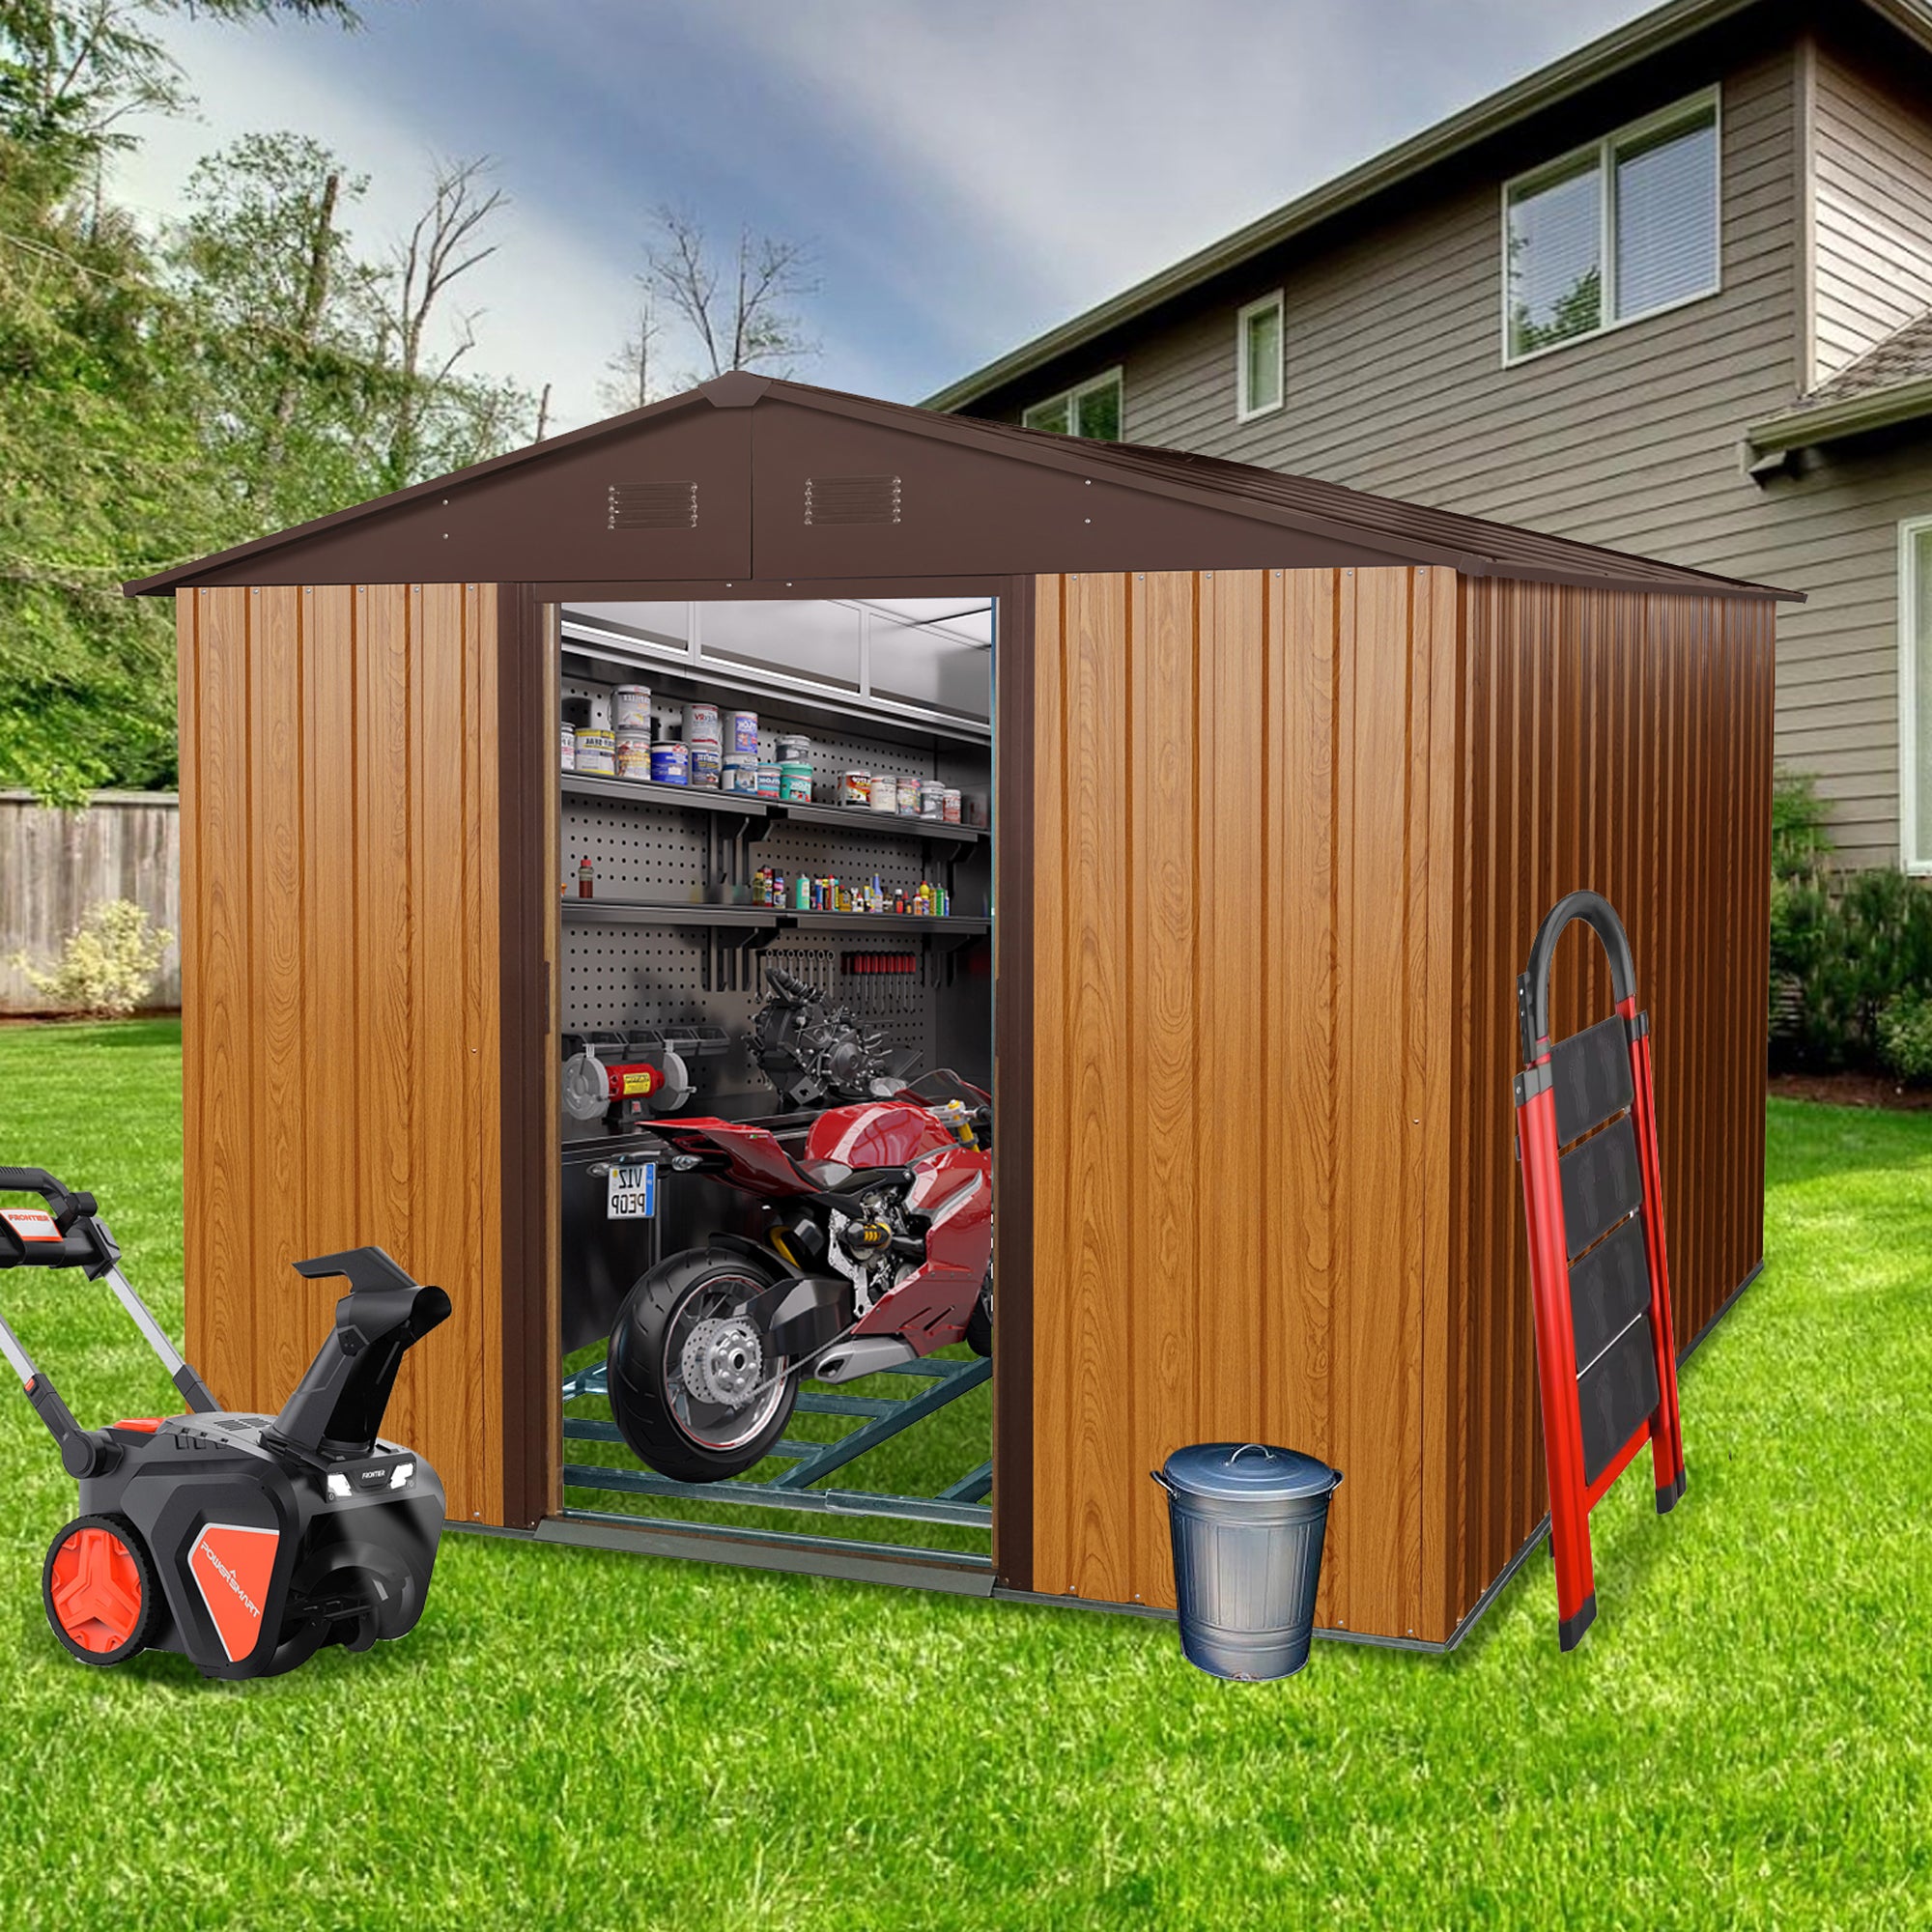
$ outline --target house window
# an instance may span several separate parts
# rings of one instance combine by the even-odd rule
[[[1719,285],[1719,99],[1715,90],[1634,125],[1505,185],[1505,359],[1516,361],[1715,293]]]
[[[1030,429],[1075,435],[1096,440],[1120,440],[1122,412],[1122,373],[1118,367],[1102,376],[1049,398],[1026,410],[1021,420]]]
[[[1932,873],[1932,515],[1902,524],[1900,554],[1900,794],[1901,864],[1908,872]]]
[[[1283,295],[1278,291],[1240,309],[1237,320],[1237,416],[1242,421],[1280,408],[1283,400],[1284,325]]]

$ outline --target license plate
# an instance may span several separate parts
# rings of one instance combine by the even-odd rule
[[[655,1162],[612,1166],[608,1177],[607,1218],[651,1218],[655,1214],[656,1170]]]

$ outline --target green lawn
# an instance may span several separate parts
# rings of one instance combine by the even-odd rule
[[[10,1746],[0,1770],[0,1925],[7,1927],[721,1927],[1773,1926],[1932,1925],[1932,1119],[1773,1104],[1767,1272],[1685,1373],[1690,1497],[1660,1523],[1643,1464],[1597,1516],[1600,1619],[1578,1653],[1557,1654],[1548,1558],[1540,1551],[1452,1660],[1322,1644],[1297,1680],[1232,1687],[1192,1672],[1164,1624],[452,1536],[418,1633],[365,1658],[334,1653],[270,1684],[212,1687],[173,1657],[97,1674],[68,1660],[43,1628],[41,1555],[73,1495],[24,1400],[0,1401],[0,1667]],[[178,1047],[168,1027],[0,1031],[0,1160],[42,1163],[99,1192],[140,1285],[171,1326],[180,1321]],[[84,1418],[156,1411],[167,1388],[99,1288],[42,1275],[4,1282],[5,1306]]]

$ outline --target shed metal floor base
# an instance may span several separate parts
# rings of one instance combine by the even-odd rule
[[[859,1427],[829,1442],[781,1437],[768,1454],[792,1465],[767,1481],[683,1482],[643,1468],[567,1463],[562,1469],[563,1486],[692,1502],[757,1507],[801,1513],[935,1523],[991,1531],[991,1509],[984,1501],[994,1479],[990,1461],[983,1461],[933,1496],[917,1496],[863,1490],[823,1490],[813,1486],[991,1379],[991,1360],[928,1357],[891,1365],[877,1373],[923,1378],[931,1385],[906,1398],[854,1396],[836,1389],[802,1388],[795,1400],[794,1412],[857,1419]],[[608,1399],[608,1367],[600,1361],[566,1378],[561,1392],[566,1403],[583,1396]],[[565,1439],[621,1443],[622,1435],[613,1423],[566,1415],[562,1424]],[[720,1525],[679,1522],[678,1527],[692,1531],[782,1539],[795,1532],[746,1532]],[[621,1522],[662,1520],[567,1507],[564,1518]],[[838,1547],[845,1540],[801,1536],[800,1542]],[[972,1559],[989,1567],[991,1558]]]

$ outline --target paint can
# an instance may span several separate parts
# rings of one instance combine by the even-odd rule
[[[661,741],[650,748],[650,777],[654,782],[676,785],[688,785],[690,781],[690,747],[680,742]]]
[[[688,748],[690,756],[690,782],[693,787],[715,790],[721,788],[722,777],[722,762],[719,748],[714,745],[699,744]]]
[[[873,776],[869,792],[868,805],[873,813],[895,813],[897,808],[896,781],[890,775],[879,774]]]
[[[780,734],[776,741],[777,757],[781,763],[796,762],[809,763],[810,755],[810,740],[807,736],[788,732]]]
[[[755,793],[757,797],[777,800],[781,795],[781,771],[777,762],[760,762],[755,767],[756,777]]]
[[[720,745],[720,714],[717,706],[709,703],[691,702],[684,709],[683,731],[684,740],[689,745],[705,744]]]
[[[576,772],[611,777],[614,774],[614,738],[611,730],[585,725],[576,731]]]
[[[838,789],[838,801],[841,805],[863,807],[870,805],[871,779],[869,774],[862,772],[845,772],[840,778]]]
[[[638,685],[621,685],[614,688],[612,695],[613,726],[617,731],[636,730],[648,735],[652,729],[651,709],[651,693],[648,687]]]
[[[943,793],[942,816],[944,823],[958,824],[962,822],[962,794],[957,788],[949,788]]]
[[[614,767],[616,776],[636,781],[646,781],[652,778],[652,743],[647,733],[639,730],[621,729],[614,734]]]
[[[753,711],[739,710],[730,712],[727,717],[724,749],[756,756],[759,752],[757,714]]]
[[[920,783],[919,815],[923,820],[939,821],[943,819],[943,807],[946,788],[941,781],[922,780]]]
[[[781,799],[787,802],[808,803],[811,800],[813,772],[810,763],[803,760],[781,760],[779,766]]]
[[[725,753],[722,755],[721,778],[721,789],[730,793],[756,794],[756,760],[742,753]]]
[[[560,747],[560,769],[568,773],[576,769],[576,732],[571,725],[565,724],[561,725]]]
[[[922,781],[915,776],[900,776],[896,782],[896,809],[899,814],[917,816],[920,810]]]

